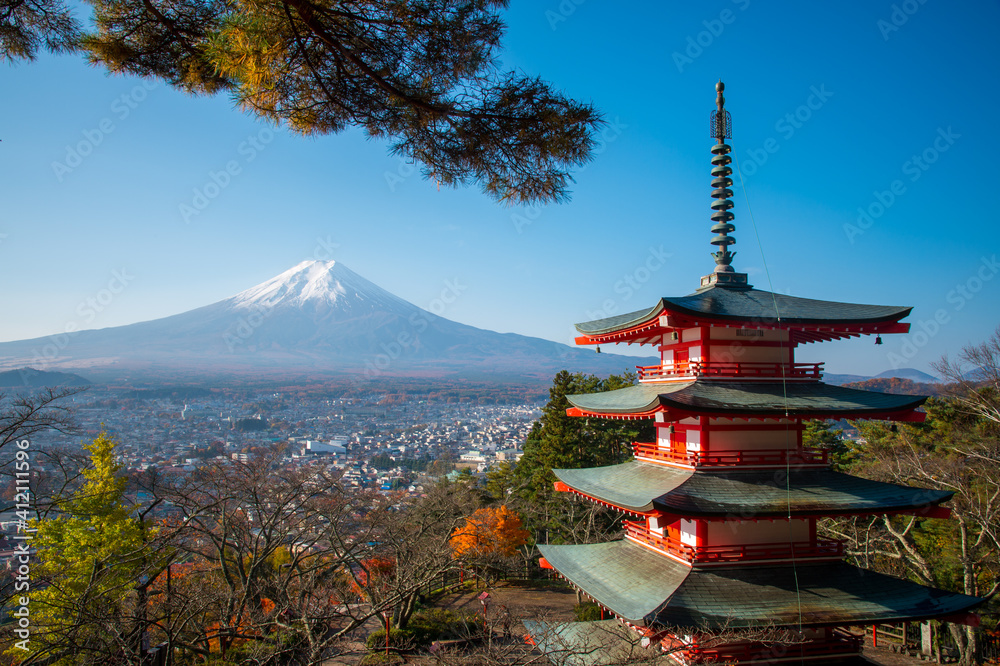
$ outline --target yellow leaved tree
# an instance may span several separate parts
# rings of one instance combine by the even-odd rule
[[[145,584],[156,572],[156,558],[147,547],[153,532],[136,516],[136,507],[125,498],[126,480],[116,456],[117,442],[103,433],[84,447],[90,455],[89,464],[82,471],[84,484],[60,501],[48,516],[34,523],[37,530],[33,543],[38,555],[31,568],[30,612],[31,640],[26,646],[11,648],[8,653],[24,661],[63,664],[93,663],[113,654],[126,655],[138,662],[145,647]]]

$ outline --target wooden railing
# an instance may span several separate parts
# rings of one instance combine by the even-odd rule
[[[806,542],[720,545],[716,546],[692,546],[671,538],[653,533],[643,524],[625,520],[626,536],[696,564],[737,562],[741,561],[774,560],[797,558],[829,558],[844,557],[844,542],[829,540],[819,540],[815,544]]]
[[[824,363],[775,363],[682,361],[654,366],[636,366],[640,380],[663,379],[691,376],[713,377],[812,379],[821,379]]]
[[[736,466],[775,466],[798,465],[828,465],[828,451],[818,449],[764,449],[754,450],[682,451],[671,448],[661,448],[655,443],[638,443],[633,443],[633,453],[635,457],[701,467]],[[683,443],[678,443],[678,447],[684,447]]]
[[[747,661],[765,661],[781,659],[802,659],[800,658],[860,654],[863,638],[840,630],[834,630],[828,639],[809,640],[802,643],[776,643],[772,645],[757,643],[741,643],[703,648],[692,646],[682,651],[688,660],[694,663],[729,663]]]

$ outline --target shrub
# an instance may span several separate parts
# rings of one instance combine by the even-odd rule
[[[456,612],[451,610],[436,608],[421,611],[413,616],[408,624],[408,630],[412,632],[416,641],[420,645],[426,645],[436,640],[467,638],[481,633],[482,628],[479,621],[475,615]]]
[[[576,621],[581,622],[597,621],[602,619],[602,614],[600,606],[595,603],[590,603],[588,602],[575,605],[574,610]]]
[[[389,633],[389,650],[396,651],[412,649],[415,645],[414,633],[408,630],[392,628]],[[366,640],[366,648],[373,653],[384,652],[386,645],[386,636],[384,628],[370,634]]]

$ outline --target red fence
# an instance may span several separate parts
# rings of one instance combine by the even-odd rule
[[[633,443],[633,453],[636,458],[644,458],[678,463],[697,467],[754,465],[761,466],[810,465],[825,465],[829,462],[827,450],[811,449],[782,449],[695,451],[679,451],[661,448],[655,443],[637,443]]]
[[[682,361],[654,366],[636,366],[640,380],[673,378],[687,376],[756,378],[821,379],[824,363],[790,363],[722,362],[698,361]]]
[[[806,542],[720,545],[716,546],[692,546],[671,538],[650,532],[644,524],[625,520],[626,536],[672,554],[693,563],[703,564],[755,560],[767,560],[797,558],[823,558],[842,557],[844,553],[844,542],[829,540],[819,540],[814,544]]]

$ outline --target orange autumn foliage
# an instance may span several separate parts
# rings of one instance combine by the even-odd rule
[[[395,573],[395,562],[389,559],[379,558],[370,558],[363,561],[360,568],[354,573],[354,579],[351,584],[352,589],[360,598],[370,598],[370,588],[383,588],[389,585]]]
[[[452,535],[449,542],[452,548],[454,557],[482,557],[492,555],[509,557],[514,555],[518,547],[526,543],[531,534],[522,527],[522,519],[504,505],[496,508],[488,507],[480,509],[467,518],[465,524]]]

